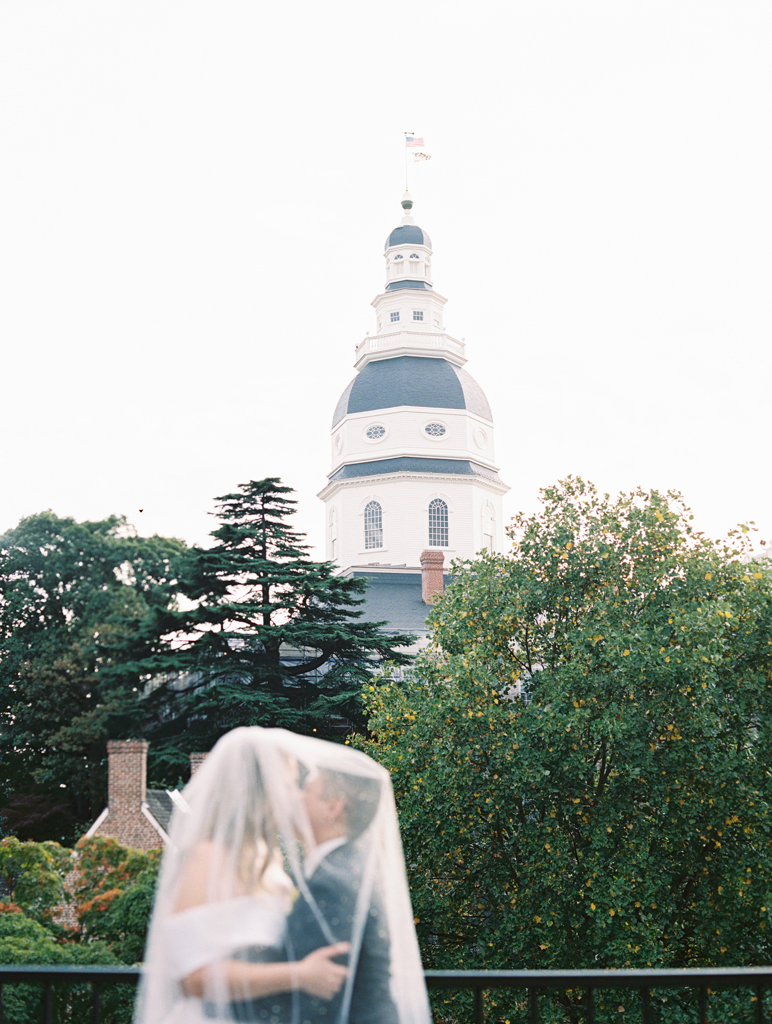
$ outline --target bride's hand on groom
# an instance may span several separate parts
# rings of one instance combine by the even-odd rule
[[[350,943],[342,942],[332,945],[318,948],[296,964],[296,986],[308,995],[327,1000],[331,999],[338,993],[348,974],[348,968],[335,962],[333,958],[349,953]]]

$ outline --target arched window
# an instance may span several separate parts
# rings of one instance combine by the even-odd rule
[[[371,501],[365,506],[364,514],[365,549],[374,549],[383,547],[382,507],[377,501]]]
[[[448,547],[448,507],[445,501],[441,499],[433,499],[429,505],[429,546],[434,547]]]

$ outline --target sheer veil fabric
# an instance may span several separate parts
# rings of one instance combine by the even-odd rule
[[[431,1018],[415,929],[389,773],[358,750],[281,730],[254,727],[236,729],[218,742],[183,793],[171,822],[149,934],[134,1024],[212,1024],[233,1020],[270,1024],[430,1024]]]

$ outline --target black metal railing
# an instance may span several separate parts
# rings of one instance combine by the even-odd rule
[[[749,989],[753,1008],[751,1019],[757,1024],[765,1023],[764,991],[772,989],[772,967],[755,968],[647,969],[538,971],[518,970],[460,971],[426,971],[428,989],[452,989],[470,991],[474,993],[473,1024],[485,1024],[485,993],[497,989],[517,990],[525,994],[529,1024],[539,1024],[539,995],[549,991],[576,992],[574,1019],[580,1019],[586,1024],[594,1024],[596,1017],[596,992],[612,990],[624,990],[638,994],[641,1024],[653,1024],[653,992],[664,989],[687,989],[697,994],[695,1024],[708,1024],[709,997],[720,990]]]
[[[5,999],[5,987],[17,985],[32,985],[41,987],[41,1017],[45,1024],[57,1024],[56,999],[57,990],[65,983],[70,989],[75,985],[79,987],[90,986],[91,1020],[96,1024],[103,1024],[103,996],[105,988],[121,983],[136,986],[141,973],[138,967],[89,966],[71,965],[48,966],[0,964],[0,1024],[6,1024]],[[87,1016],[79,1014],[83,1024],[88,1020]]]
[[[711,1013],[711,998],[722,990],[748,990],[749,1019],[756,1024],[772,1024],[772,1016],[765,1014],[764,993],[772,991],[772,967],[755,968],[649,969],[538,971],[517,970],[461,971],[430,970],[425,973],[429,990],[454,990],[473,994],[473,1024],[485,1024],[485,994],[504,989],[522,993],[529,1024],[538,1024],[540,1017],[540,996],[552,992],[572,993],[581,1012],[572,1016],[586,1024],[594,1024],[596,1017],[596,993],[617,990],[637,994],[642,1024],[652,1024],[655,994],[666,989],[688,990],[696,995],[695,1024],[719,1023],[722,1019]],[[5,1024],[4,989],[10,985],[40,986],[40,1018],[47,1024],[57,1024],[56,991],[59,986],[91,986],[91,1019],[94,1024],[103,1024],[103,995],[107,987],[122,984],[136,985],[141,973],[140,968],[68,965],[54,966],[0,965],[0,1024]],[[89,1017],[80,1013],[79,1018],[85,1024]]]

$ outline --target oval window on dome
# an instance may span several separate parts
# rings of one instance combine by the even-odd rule
[[[382,439],[386,433],[386,429],[383,425],[375,424],[366,429],[365,434],[368,439],[372,441],[376,441]]]
[[[429,437],[438,438],[444,436],[447,432],[446,428],[442,423],[433,422],[428,424],[424,427],[424,431]]]

